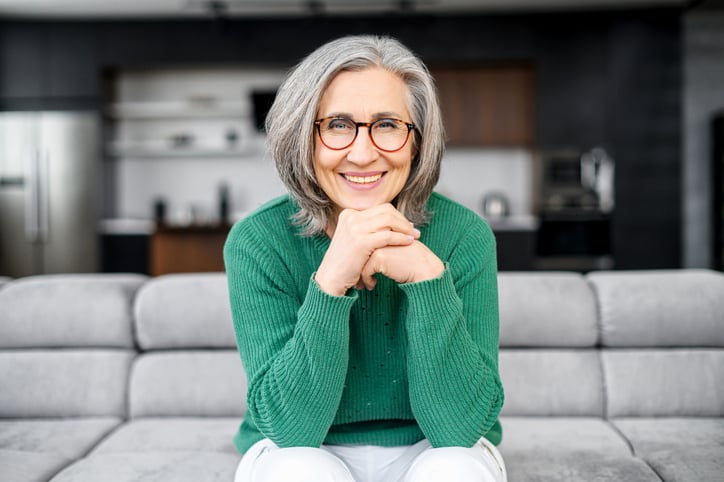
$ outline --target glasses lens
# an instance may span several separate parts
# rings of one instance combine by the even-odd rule
[[[375,145],[383,150],[390,151],[396,151],[403,147],[408,137],[409,131],[408,127],[403,121],[395,119],[379,119],[372,124],[370,130],[370,134]]]
[[[335,149],[341,149],[350,145],[354,140],[356,133],[356,126],[354,122],[349,119],[340,118],[324,119],[319,126],[320,135],[324,144],[330,148]]]

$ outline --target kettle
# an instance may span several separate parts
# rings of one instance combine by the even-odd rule
[[[506,217],[510,214],[510,207],[508,199],[503,193],[497,192],[490,192],[483,197],[482,208],[483,216],[487,219],[500,219]]]

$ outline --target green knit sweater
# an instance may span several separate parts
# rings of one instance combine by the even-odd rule
[[[421,229],[421,240],[447,265],[441,277],[417,283],[398,284],[380,274],[374,291],[350,289],[345,296],[331,296],[322,291],[312,278],[331,242],[326,236],[303,237],[289,219],[298,208],[287,195],[270,202],[234,225],[226,242],[224,253],[236,339],[248,380],[247,413],[234,442],[242,453],[264,436],[282,447],[330,444],[411,445],[425,437],[435,446],[471,446],[483,435],[496,444],[502,439],[498,419],[504,398],[498,370],[498,308],[495,241],[489,226],[476,214],[438,194],[433,194],[427,204],[434,217]]]

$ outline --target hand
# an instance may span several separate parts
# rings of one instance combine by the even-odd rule
[[[330,245],[315,275],[315,279],[320,288],[331,295],[340,296],[353,286],[363,287],[360,281],[362,270],[370,257],[378,248],[410,245],[421,235],[408,220],[389,203],[359,211],[347,208],[339,214]]]
[[[361,281],[368,290],[373,290],[376,284],[375,274],[380,273],[399,283],[419,282],[439,277],[445,269],[443,262],[426,246],[420,240],[416,240],[410,244],[403,246],[387,246],[374,251],[363,268],[361,275]]]

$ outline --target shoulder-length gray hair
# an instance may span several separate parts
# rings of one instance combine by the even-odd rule
[[[417,225],[426,223],[430,216],[424,207],[439,177],[441,159],[444,151],[445,135],[433,78],[421,60],[398,41],[388,37],[366,36],[348,36],[329,42],[313,52],[293,69],[280,87],[266,120],[266,127],[271,154],[281,179],[300,208],[294,219],[296,224],[304,227],[303,235],[314,235],[324,232],[334,211],[334,206],[317,182],[314,165],[314,125],[320,100],[329,84],[338,73],[345,71],[357,71],[372,67],[380,67],[399,76],[406,83],[408,92],[408,109],[416,128],[412,139],[415,156],[412,161],[411,171],[406,183],[394,202],[396,206],[409,220]]]

